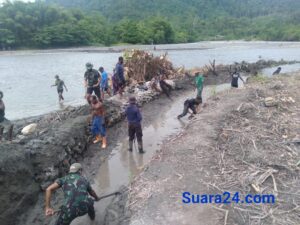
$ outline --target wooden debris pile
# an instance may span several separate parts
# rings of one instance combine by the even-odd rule
[[[143,83],[149,81],[153,78],[158,75],[163,75],[169,79],[173,79],[180,75],[183,70],[176,70],[173,66],[171,62],[167,58],[167,54],[159,56],[155,56],[151,53],[140,50],[133,50],[129,52],[126,52],[124,56],[125,60],[125,65],[127,76],[131,81],[135,81],[138,83]]]

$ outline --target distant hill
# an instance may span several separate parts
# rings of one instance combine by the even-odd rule
[[[121,43],[142,44],[184,43],[205,40],[241,40],[292,41],[300,41],[300,0],[37,0],[33,3],[25,3],[20,1],[12,2],[6,1],[0,9],[0,48],[4,49],[17,48],[46,48],[91,45],[108,45]]]
[[[86,10],[97,10],[112,21],[116,21],[124,18],[137,19],[144,19],[145,17],[156,16],[164,16],[169,18],[178,17],[184,19],[188,16],[197,16],[200,18],[205,19],[217,17],[221,15],[226,16],[230,16],[238,18],[243,17],[253,18],[263,16],[282,16],[300,12],[300,0],[46,0],[47,3],[55,3],[62,6],[70,8],[78,8]]]

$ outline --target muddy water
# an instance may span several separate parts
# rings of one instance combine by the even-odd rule
[[[0,52],[0,88],[4,93],[4,99],[6,106],[6,115],[8,119],[15,119],[38,115],[62,108],[68,105],[79,105],[85,103],[83,96],[85,92],[83,85],[84,64],[89,61],[94,64],[97,70],[102,65],[110,74],[120,54],[122,53],[104,52],[100,49],[97,53],[97,48],[85,49],[38,51]],[[200,67],[207,63],[211,60],[215,59],[218,64],[226,64],[243,61],[254,62],[262,58],[266,60],[272,59],[277,60],[283,59],[288,60],[300,60],[300,43],[258,42],[201,42],[197,43],[173,45],[159,45],[154,53],[158,55],[167,51],[170,59],[176,66],[185,66],[185,68]],[[59,105],[56,90],[57,89],[49,87],[54,83],[54,74],[59,74],[68,87],[69,91],[64,93],[65,101],[64,105]],[[126,48],[138,48],[152,50],[151,46],[138,46],[128,47]],[[126,47],[120,47],[120,51]]]
[[[151,125],[146,126],[143,130],[144,138],[144,148],[146,152],[145,154],[138,154],[137,145],[132,153],[128,152],[128,139],[125,134],[123,139],[119,140],[118,144],[112,151],[110,158],[103,162],[95,174],[93,188],[99,193],[109,193],[119,189],[121,186],[128,185],[131,180],[138,174],[160,148],[161,143],[184,128],[188,120],[187,116],[178,121],[177,116],[183,111],[183,102],[188,98],[194,97],[197,94],[191,91],[183,94],[175,98],[168,110],[163,113],[157,118],[151,121]],[[104,219],[105,208],[109,205],[112,199],[107,199],[95,204],[95,208],[97,212],[95,224],[101,224]],[[204,101],[209,97],[219,92],[231,88],[227,83],[222,85],[205,87],[203,94]],[[78,219],[71,224],[73,225],[77,224],[78,225],[87,224],[91,223],[87,215]]]

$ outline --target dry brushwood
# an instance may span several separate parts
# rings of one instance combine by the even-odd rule
[[[241,197],[250,193],[255,194],[273,194],[276,199],[275,204],[242,205],[224,208],[229,211],[229,215],[234,214],[234,210],[238,210],[242,218],[250,224],[299,224],[299,217],[296,215],[299,210],[300,201],[299,186],[300,185],[297,164],[299,157],[299,147],[297,143],[298,137],[294,137],[297,133],[298,127],[297,123],[299,116],[299,103],[297,106],[297,99],[299,102],[299,82],[295,78],[292,85],[286,81],[279,80],[290,88],[282,91],[281,90],[272,89],[273,82],[268,89],[260,89],[266,95],[270,95],[279,100],[278,108],[268,108],[261,104],[262,98],[251,93],[251,102],[242,103],[239,107],[226,117],[220,133],[219,141],[216,147],[220,155],[218,165],[225,182],[213,188],[217,190],[228,190],[229,186],[231,192],[239,190]],[[255,93],[260,87],[256,85],[252,92]],[[285,99],[296,99],[289,101]],[[289,136],[291,140],[286,140]]]
[[[138,83],[143,83],[149,81],[153,78],[158,75],[164,75],[166,78],[171,79],[175,78],[180,74],[178,73],[185,72],[180,69],[175,69],[172,64],[167,58],[167,54],[160,56],[154,56],[153,54],[140,50],[132,50],[132,51],[125,53],[125,66],[127,69],[127,75],[129,79],[134,80]]]

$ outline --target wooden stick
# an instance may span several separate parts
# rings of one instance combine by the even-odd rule
[[[224,209],[220,208],[217,207],[212,205],[212,209],[213,208],[217,210],[221,211],[225,213],[224,224],[225,225],[227,225],[227,222],[229,211]]]

